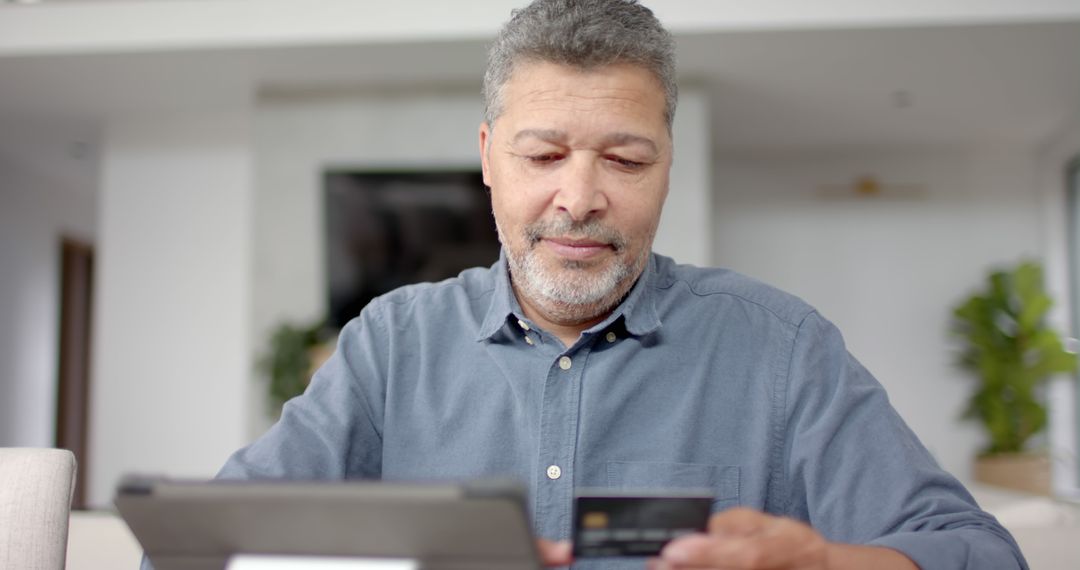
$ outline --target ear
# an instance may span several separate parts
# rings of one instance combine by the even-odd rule
[[[491,187],[490,176],[490,168],[488,160],[488,151],[487,147],[490,141],[491,134],[491,130],[487,122],[482,122],[479,127],[479,149],[481,160],[483,183],[490,188]]]

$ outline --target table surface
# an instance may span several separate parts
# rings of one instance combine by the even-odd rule
[[[982,507],[1000,520],[1013,534],[1032,567],[1041,570],[1075,570],[1080,567],[1080,504],[979,484],[969,484],[968,488]],[[67,570],[99,570],[104,568],[137,569],[141,557],[141,548],[123,521],[112,511],[74,511],[71,516],[68,545]]]

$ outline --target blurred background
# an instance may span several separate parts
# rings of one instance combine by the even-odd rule
[[[257,364],[282,324],[332,322],[373,294],[367,289],[332,301],[334,288],[399,283],[375,268],[406,265],[427,280],[493,256],[485,204],[475,185],[485,47],[513,5],[503,1],[199,0],[47,0],[0,2],[0,446],[65,446],[80,455],[79,505],[108,508],[119,475],[133,471],[205,478],[273,421],[265,372]],[[841,327],[850,349],[886,386],[896,407],[945,468],[967,481],[985,438],[977,425],[959,421],[975,381],[955,366],[958,345],[950,330],[952,308],[980,286],[990,268],[1040,260],[1054,304],[1048,324],[1065,336],[1075,336],[1075,203],[1080,135],[1080,4],[1077,0],[849,2],[667,0],[649,3],[678,39],[681,90],[671,191],[654,249],[684,263],[730,267],[800,295]],[[1047,385],[1051,427],[1035,441],[1051,458],[1055,493],[1074,496],[1079,486],[1075,379],[1064,374]],[[465,240],[435,253],[453,234]],[[440,211],[459,216],[439,226]]]

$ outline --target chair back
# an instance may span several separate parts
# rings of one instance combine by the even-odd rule
[[[76,460],[69,450],[29,448],[0,448],[0,568],[26,570],[63,570],[65,565],[70,509],[76,471]]]

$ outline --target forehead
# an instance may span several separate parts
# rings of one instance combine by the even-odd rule
[[[497,122],[501,122],[505,118],[514,123],[533,120],[560,121],[572,125],[618,122],[648,131],[667,130],[664,116],[666,101],[662,86],[651,72],[639,66],[623,64],[584,69],[548,62],[529,62],[516,66],[512,75],[503,87],[502,98],[502,112]],[[528,128],[538,128],[542,125],[524,125]]]

